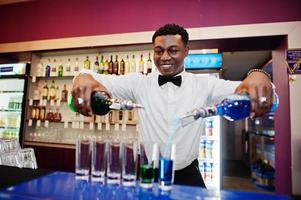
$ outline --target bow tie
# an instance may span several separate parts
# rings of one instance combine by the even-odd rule
[[[169,77],[164,76],[160,75],[158,77],[158,82],[159,86],[161,86],[168,82],[172,82],[174,84],[179,87],[181,86],[182,78],[181,76]]]

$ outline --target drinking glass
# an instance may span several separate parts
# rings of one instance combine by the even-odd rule
[[[25,148],[18,151],[18,153],[19,159],[22,167],[25,168],[37,169],[37,163],[33,148]]]
[[[106,160],[107,147],[107,143],[105,138],[100,136],[92,140],[92,161],[91,170],[92,168],[91,176],[91,180],[93,181],[100,182],[104,183],[105,179],[105,175],[107,159]]]
[[[79,179],[89,179],[90,165],[90,155],[91,157],[90,150],[90,140],[88,137],[80,136],[79,136],[76,142],[76,159],[75,168],[76,178]]]
[[[125,186],[135,186],[136,182],[136,173],[137,153],[137,142],[134,140],[130,139],[123,142],[123,151],[122,156],[123,154],[122,173],[122,184]]]
[[[140,182],[140,186],[143,188],[152,188],[153,186],[154,181],[155,177],[154,159],[154,154],[156,146],[153,142],[140,142],[139,149],[140,164],[139,166]]]
[[[108,155],[107,174],[107,183],[110,184],[118,184],[119,186],[121,179],[121,172],[122,168],[121,161],[121,144],[119,138],[112,138],[108,143]]]
[[[172,189],[172,187],[174,180],[174,166],[173,168],[175,157],[175,152],[176,148],[175,144],[166,143],[161,149],[161,156],[159,162],[159,187],[161,190],[168,191]]]

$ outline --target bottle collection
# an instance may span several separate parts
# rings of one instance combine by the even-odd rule
[[[152,56],[150,52],[143,52],[131,54],[117,53],[114,55],[110,54],[100,55],[88,55],[83,57],[81,56],[74,57],[74,56],[58,58],[47,58],[41,59],[37,65],[37,70],[35,75],[41,77],[55,77],[72,76],[78,72],[82,69],[89,69],[94,71],[100,74],[108,74],[123,75],[132,72],[139,72],[143,74],[148,74],[152,72],[153,66]]]

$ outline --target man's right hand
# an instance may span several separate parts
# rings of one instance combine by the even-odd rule
[[[75,79],[73,83],[72,93],[74,104],[75,107],[78,112],[86,116],[90,116],[93,114],[90,103],[91,95],[93,92],[97,91],[101,91],[105,93],[110,97],[111,97],[111,95],[109,91],[102,84],[97,81],[89,74],[79,74]]]

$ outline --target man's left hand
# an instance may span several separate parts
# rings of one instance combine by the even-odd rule
[[[251,111],[250,115],[252,118],[261,116],[270,111],[270,110],[272,103],[273,90],[272,85],[270,80],[264,73],[260,72],[253,72],[247,76],[237,88],[236,87],[235,93],[248,93],[251,103]]]

